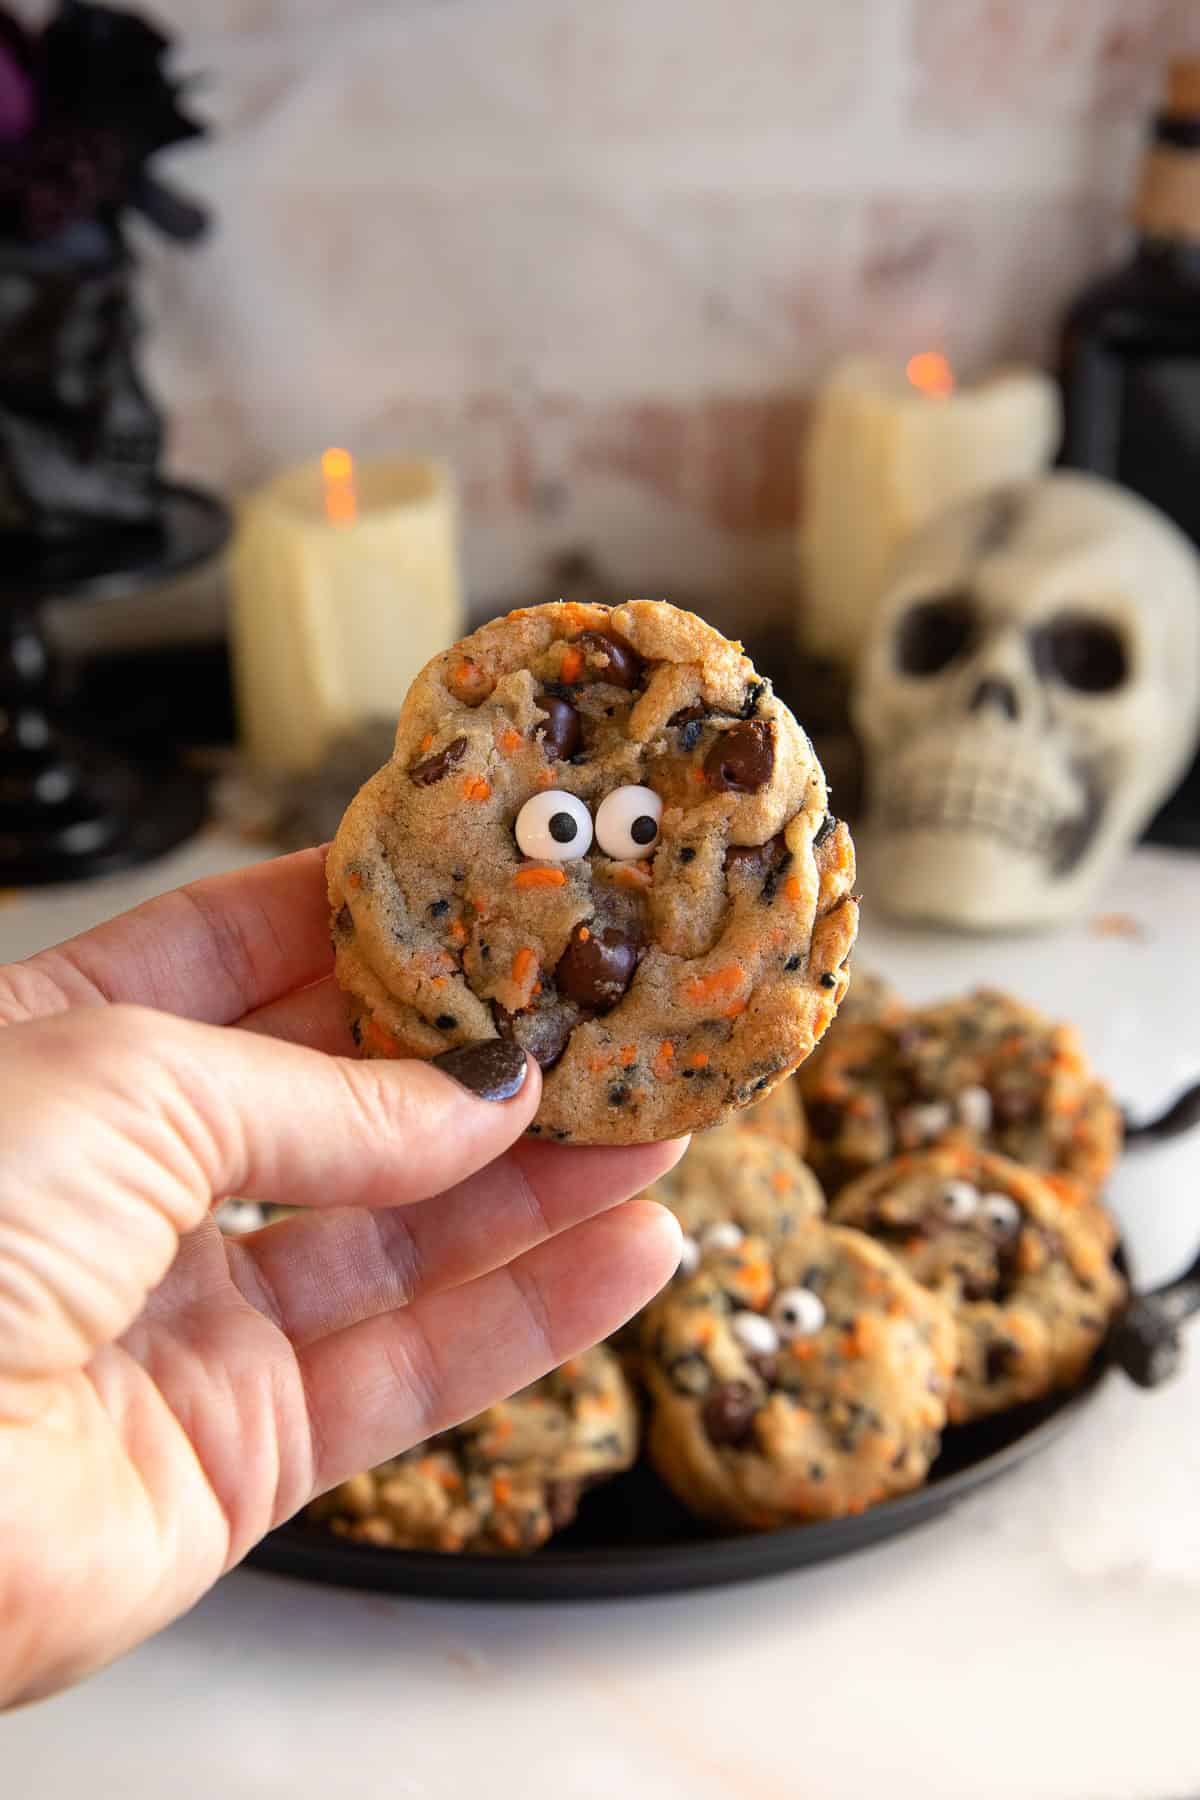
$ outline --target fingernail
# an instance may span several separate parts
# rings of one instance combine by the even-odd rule
[[[518,1094],[526,1079],[528,1064],[524,1050],[511,1040],[495,1038],[464,1045],[443,1053],[433,1059],[433,1065],[449,1075],[476,1096],[489,1101],[502,1102]]]

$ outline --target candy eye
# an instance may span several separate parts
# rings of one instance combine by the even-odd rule
[[[999,1234],[1010,1237],[1018,1230],[1021,1220],[1021,1211],[1012,1199],[1001,1193],[987,1193],[980,1200],[980,1213],[986,1224]]]
[[[596,837],[601,850],[614,859],[631,860],[645,855],[657,841],[662,812],[662,801],[654,791],[644,786],[631,785],[619,788],[605,797],[596,813]]]
[[[734,1313],[730,1320],[730,1329],[743,1349],[750,1355],[771,1355],[779,1348],[779,1336],[772,1322],[756,1313],[747,1310]]]
[[[538,860],[563,861],[584,856],[591,845],[593,832],[591,817],[586,806],[575,795],[552,789],[531,797],[521,808],[515,823],[515,836],[521,852],[527,857]]]
[[[980,1198],[978,1191],[971,1183],[960,1179],[951,1179],[946,1182],[942,1191],[942,1208],[947,1219],[954,1223],[965,1223],[975,1217],[979,1206]]]
[[[700,1246],[695,1238],[685,1234],[682,1239],[679,1261],[676,1272],[678,1276],[686,1278],[696,1272],[700,1259]]]
[[[785,1341],[811,1336],[821,1330],[826,1318],[826,1309],[818,1295],[809,1288],[795,1287],[781,1290],[776,1296],[771,1307],[771,1318],[781,1338]]]
[[[717,1251],[729,1251],[738,1247],[743,1241],[744,1233],[733,1221],[722,1221],[706,1226],[699,1235],[699,1246],[704,1252]]]

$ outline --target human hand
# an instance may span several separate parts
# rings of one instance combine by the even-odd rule
[[[512,1048],[500,1099],[482,1099],[429,1063],[356,1062],[332,973],[321,853],[313,850],[169,894],[63,946],[0,972],[0,1704],[42,1696],[107,1662],[182,1612],[267,1531],[324,1489],[507,1395],[619,1326],[669,1278],[678,1258],[679,1228],[660,1207],[629,1200],[677,1159],[677,1144],[615,1150],[543,1145],[520,1136],[538,1106],[540,1071]],[[210,1216],[215,1202],[234,1193],[307,1210],[239,1240],[223,1240]]]

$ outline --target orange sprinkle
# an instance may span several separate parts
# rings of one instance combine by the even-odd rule
[[[523,889],[540,888],[554,889],[564,886],[567,880],[566,872],[560,867],[536,865],[519,869],[514,877],[514,885]]]
[[[637,1061],[637,1049],[635,1045],[629,1044],[621,1048],[618,1059],[622,1067],[628,1067]]]
[[[696,1328],[695,1336],[698,1344],[705,1346],[711,1342],[715,1333],[715,1323],[710,1319],[699,1322]]]
[[[481,777],[471,776],[464,780],[462,788],[463,798],[474,801],[484,801],[491,795],[491,784]]]
[[[461,919],[455,919],[449,927],[447,935],[455,942],[460,944],[465,942],[467,937],[467,931]]]
[[[559,1373],[571,1380],[575,1379],[582,1373],[580,1360],[574,1357],[568,1359],[559,1366]]]
[[[638,888],[648,887],[652,881],[652,873],[649,865],[643,862],[619,864],[612,873],[611,880],[622,886]]]
[[[447,1467],[439,1470],[436,1478],[442,1487],[451,1492],[458,1490],[462,1485],[462,1479],[454,1469]]]
[[[791,1185],[791,1180],[787,1172],[779,1169],[771,1178],[772,1186],[780,1193],[787,1192]]]
[[[501,1441],[506,1441],[513,1435],[514,1423],[510,1414],[502,1414],[495,1425],[493,1435]]]
[[[816,1354],[816,1344],[812,1339],[800,1338],[793,1341],[788,1347],[792,1356],[798,1360],[802,1361],[811,1359]]]
[[[687,984],[685,991],[688,999],[697,1005],[712,999],[732,996],[743,984],[745,978],[743,970],[736,964],[716,970],[707,975],[694,977]]]
[[[454,672],[452,679],[460,687],[471,689],[479,688],[487,683],[488,679],[482,670],[469,658],[459,663]]]
[[[660,1080],[667,1079],[671,1072],[675,1052],[674,1045],[670,1040],[664,1040],[660,1045],[653,1059],[652,1066],[655,1074]]]
[[[498,740],[501,750],[510,754],[518,749],[524,741],[520,733],[512,728],[508,728],[501,733]]]
[[[423,736],[420,742],[419,748],[422,753],[426,752],[431,746],[434,740],[434,734],[431,732],[426,732]]]
[[[585,926],[581,925],[577,931],[577,940],[582,943],[588,941],[591,935],[589,929]]]
[[[746,999],[734,999],[722,1011],[722,1016],[728,1018],[736,1017],[746,1010],[747,1004]]]
[[[362,874],[356,871],[351,871],[347,877],[347,887],[352,891],[357,891],[361,889],[363,885],[363,879]]]
[[[589,1060],[588,1066],[591,1073],[599,1073],[610,1067],[613,1061],[612,1052],[594,1054]]]
[[[527,945],[518,950],[514,956],[511,970],[513,982],[523,985],[528,981],[531,986],[537,967],[536,953]]]
[[[708,1052],[702,1050],[694,1053],[689,1060],[692,1067],[697,1068],[701,1068],[706,1067],[709,1063],[710,1057]]]
[[[431,979],[430,984],[434,989],[440,989],[446,985],[446,977],[442,976],[436,976]]]
[[[363,1037],[368,1047],[388,1056],[398,1055],[400,1050],[399,1042],[393,1034],[371,1019],[363,1029]]]
[[[696,785],[706,785],[707,778],[703,768],[695,767],[690,772],[690,778]]]
[[[492,1494],[497,1505],[506,1505],[511,1503],[513,1495],[512,1484],[507,1476],[497,1473],[492,1480]]]
[[[789,876],[784,884],[785,897],[795,905],[800,901],[802,894],[802,886],[797,876]]]
[[[571,646],[564,651],[560,667],[561,679],[568,684],[577,682],[583,672],[584,660],[581,651]]]
[[[532,991],[533,997],[539,995],[542,991],[542,984],[540,980],[534,982],[534,985]]]

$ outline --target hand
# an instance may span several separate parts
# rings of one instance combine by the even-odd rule
[[[537,1106],[541,1076],[532,1061],[509,1069],[510,1098],[482,1099],[430,1063],[355,1061],[331,967],[321,853],[312,851],[173,893],[0,975],[0,1702],[39,1697],[105,1663],[183,1611],[266,1532],[324,1489],[509,1394],[614,1329],[671,1276],[680,1240],[673,1218],[635,1195],[677,1158],[678,1145],[615,1150],[544,1146],[521,1136]],[[210,1217],[215,1200],[237,1193],[307,1210],[239,1240],[223,1240]]]

